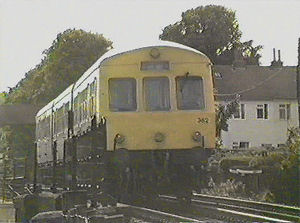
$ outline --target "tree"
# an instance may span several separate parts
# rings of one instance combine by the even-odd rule
[[[104,38],[103,35],[86,32],[82,30],[69,29],[58,34],[57,37],[49,48],[43,51],[44,57],[40,64],[26,73],[24,78],[12,90],[8,95],[6,102],[9,103],[46,103],[50,101],[60,94],[64,89],[79,78],[87,68],[91,66],[99,57],[112,48],[112,42]]]
[[[275,199],[275,202],[279,203],[283,203],[291,205],[295,205],[300,206],[300,176],[299,168],[300,140],[300,128],[289,128],[289,134],[288,139],[286,145],[286,150],[288,153],[288,157],[281,162],[281,168],[278,174],[279,175],[276,179],[276,182],[272,182],[271,187],[271,191],[274,195]]]
[[[207,6],[200,6],[194,9],[186,10],[188,11],[182,13],[181,20],[164,28],[162,34],[158,37],[163,40],[168,40],[186,45],[196,49],[204,53],[216,64],[233,64],[234,57],[234,53],[237,49],[241,51],[245,63],[250,64],[258,64],[259,62],[260,54],[258,53],[262,46],[252,47],[253,41],[251,40],[243,43],[240,41],[242,34],[239,28],[239,25],[235,15],[235,12],[222,6],[212,5]]]
[[[5,99],[6,104],[24,103],[37,104],[46,104],[57,96],[66,88],[80,77],[99,57],[112,48],[112,42],[104,38],[103,35],[86,32],[82,30],[69,29],[61,33],[59,33],[49,48],[43,51],[44,57],[41,62],[34,68],[27,72],[24,77],[15,87],[11,88]],[[8,146],[12,149],[15,157],[33,157],[33,146],[35,134],[35,125],[16,125],[14,126],[5,126],[2,130],[2,141],[0,141],[3,145]]]
[[[219,148],[222,146],[221,136],[221,132],[224,131],[228,131],[228,120],[231,119],[233,114],[238,111],[239,100],[239,96],[237,95],[235,99],[231,101],[227,104],[226,105],[222,104],[218,104],[216,110],[216,147]]]

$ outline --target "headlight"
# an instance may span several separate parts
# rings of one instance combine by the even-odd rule
[[[203,144],[203,140],[204,142],[203,138],[204,138],[199,131],[195,131],[197,132],[194,132],[193,137],[192,137],[194,141],[198,142],[199,143]]]
[[[125,140],[125,136],[120,134],[117,134],[115,137],[115,142],[118,144],[122,144]]]
[[[160,142],[164,141],[165,137],[164,134],[163,134],[159,132],[155,134],[154,137],[154,141],[156,142]]]

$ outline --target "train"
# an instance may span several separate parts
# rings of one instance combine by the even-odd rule
[[[127,194],[137,194],[154,196],[161,193],[173,192],[181,196],[188,196],[185,191],[191,191],[199,182],[199,178],[205,178],[201,172],[206,164],[207,159],[215,145],[216,128],[215,119],[215,105],[213,87],[212,63],[206,55],[192,48],[179,44],[166,41],[161,41],[157,43],[125,50],[113,49],[102,56],[74,83],[39,111],[36,116],[35,184],[50,188],[52,191],[73,190],[105,191],[118,199]]]

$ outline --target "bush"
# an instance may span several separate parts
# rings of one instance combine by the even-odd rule
[[[249,164],[252,159],[252,157],[246,156],[234,156],[230,157],[225,157],[221,159],[220,163],[220,167],[222,170],[227,172],[231,167],[238,166],[249,166]]]
[[[214,196],[220,196],[238,198],[243,198],[247,197],[247,194],[245,188],[245,184],[239,181],[235,181],[234,179],[229,179],[225,182],[223,182],[219,184],[215,184],[212,178],[211,178],[209,182],[209,189],[204,189],[200,192],[202,193]]]

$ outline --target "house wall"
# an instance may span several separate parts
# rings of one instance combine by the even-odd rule
[[[228,121],[229,127],[228,132],[222,131],[222,137],[224,148],[232,148],[234,142],[249,142],[249,147],[255,147],[260,146],[263,144],[271,144],[276,147],[279,144],[283,144],[286,142],[289,128],[298,126],[298,117],[297,100],[274,100],[272,101],[240,101],[241,104],[245,104],[245,119],[235,119],[233,118]],[[279,120],[279,104],[287,104],[289,103],[291,107],[290,120]],[[268,119],[257,119],[257,104],[268,104]]]

